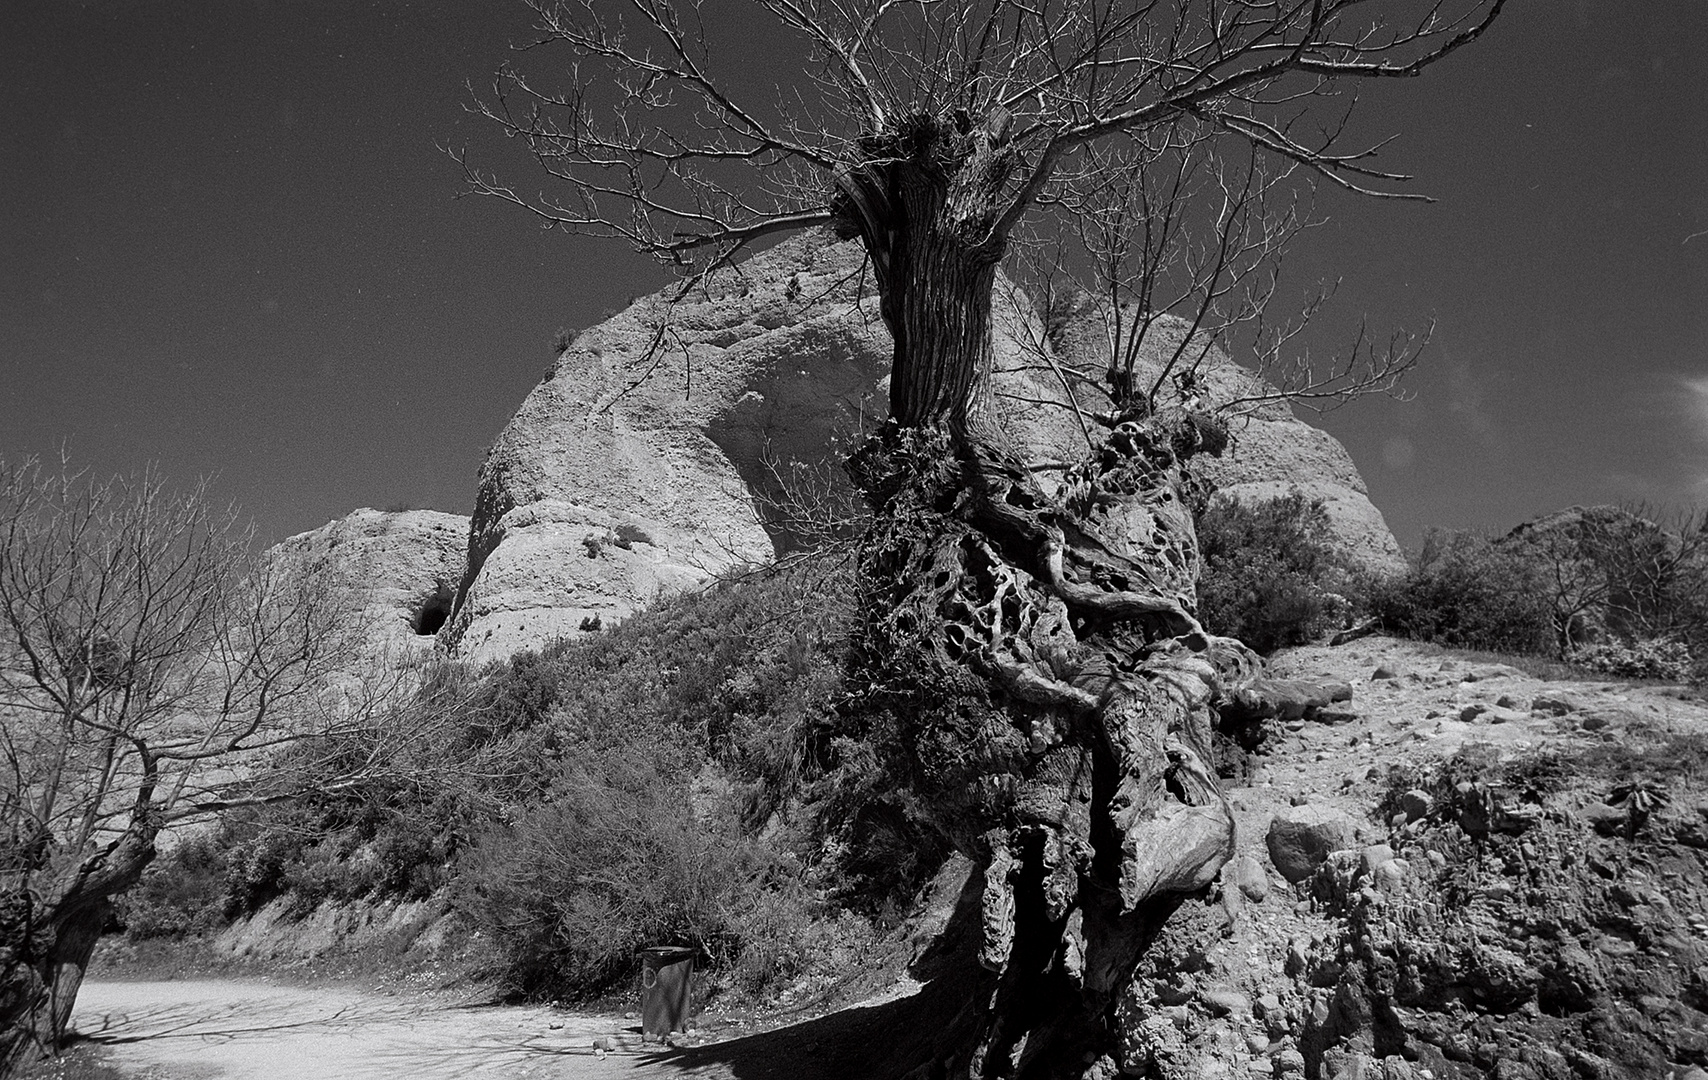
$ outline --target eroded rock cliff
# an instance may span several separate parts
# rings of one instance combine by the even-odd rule
[[[272,549],[274,554],[309,564],[332,560],[347,574],[361,602],[361,638],[354,666],[380,659],[400,662],[433,648],[436,635],[448,617],[464,565],[469,525],[468,517],[431,510],[387,511],[363,508],[310,531],[287,538]]]
[[[442,644],[454,655],[475,661],[498,657],[620,619],[662,592],[689,586],[732,566],[769,559],[798,541],[777,503],[797,465],[833,487],[844,483],[837,462],[856,439],[886,416],[890,344],[858,246],[815,231],[781,243],[671,305],[669,291],[641,299],[616,316],[578,335],[498,437],[482,468],[465,569]],[[1241,411],[1230,453],[1201,469],[1225,498],[1268,499],[1294,488],[1324,499],[1342,544],[1367,566],[1402,567],[1399,550],[1344,449],[1329,435],[1298,420],[1284,403],[1271,402]],[[1083,413],[1098,407],[1066,366],[1100,372],[1101,322],[1084,313],[1047,330],[1020,294],[1004,291],[996,298],[998,386],[1011,434],[1047,477],[1049,462],[1077,460],[1087,436]],[[1208,404],[1263,395],[1269,388],[1218,351],[1204,367]],[[1163,332],[1145,362],[1154,370],[1169,340]]]

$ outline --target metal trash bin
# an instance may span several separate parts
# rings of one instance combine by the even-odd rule
[[[673,1031],[687,1032],[691,1013],[691,979],[695,949],[667,945],[639,949],[643,963],[641,976],[642,1006],[641,1010],[643,1038],[655,1036],[662,1040]]]

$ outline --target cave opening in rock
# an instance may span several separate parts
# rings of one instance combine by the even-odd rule
[[[440,582],[435,589],[421,600],[411,621],[411,628],[415,634],[423,636],[433,636],[443,627],[451,612],[455,591],[446,583]]]

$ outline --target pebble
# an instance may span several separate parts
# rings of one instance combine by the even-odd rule
[[[1530,720],[1530,713],[1510,708],[1498,706],[1485,712],[1481,718],[1493,724],[1524,722]]]
[[[1461,722],[1472,722],[1479,716],[1488,711],[1488,705],[1481,703],[1475,703],[1466,706],[1460,710],[1458,718]]]

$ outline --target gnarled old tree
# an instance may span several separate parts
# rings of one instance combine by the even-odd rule
[[[300,755],[293,770],[267,764],[277,747],[371,720],[385,681],[328,683],[348,665],[353,606],[331,567],[288,566],[255,551],[248,528],[199,488],[175,495],[153,474],[98,483],[62,468],[0,462],[0,1074],[59,1046],[89,959],[118,896],[138,882],[165,831],[197,816],[297,795],[305,782],[338,783],[339,771]]]
[[[1345,82],[1414,76],[1486,31],[1503,0],[754,0],[742,10],[681,0],[532,0],[541,31],[520,62],[562,50],[568,80],[543,89],[520,65],[505,66],[478,107],[524,143],[560,185],[535,199],[462,161],[472,191],[523,205],[550,226],[623,240],[682,269],[687,289],[758,238],[822,223],[863,243],[894,348],[888,423],[849,463],[876,516],[861,550],[861,662],[879,688],[866,703],[878,751],[940,828],[984,868],[982,981],[936,1052],[953,1076],[1107,1076],[1123,1066],[1113,1007],[1144,944],[1180,896],[1209,884],[1232,849],[1232,820],[1208,760],[1214,702],[1253,663],[1237,643],[1207,637],[1194,617],[1197,556],[1184,474],[1192,454],[1217,451],[1225,435],[1199,407],[1191,376],[1204,342],[1250,328],[1265,355],[1279,357],[1291,331],[1263,318],[1275,255],[1304,220],[1288,197],[1303,177],[1382,195],[1403,178],[1377,169],[1372,150],[1340,146]],[[1087,410],[1088,452],[1046,486],[1006,438],[992,400],[993,294],[1008,256],[1078,248],[1057,265],[1092,269],[1110,328],[1102,407]],[[776,62],[717,68],[718,36],[737,48],[765,35],[798,44],[802,61],[778,87]],[[1384,385],[1407,358],[1379,350],[1368,365],[1337,368],[1338,383],[1298,387],[1305,395]],[[1139,339],[1169,313],[1187,319],[1160,374],[1135,378]]]

